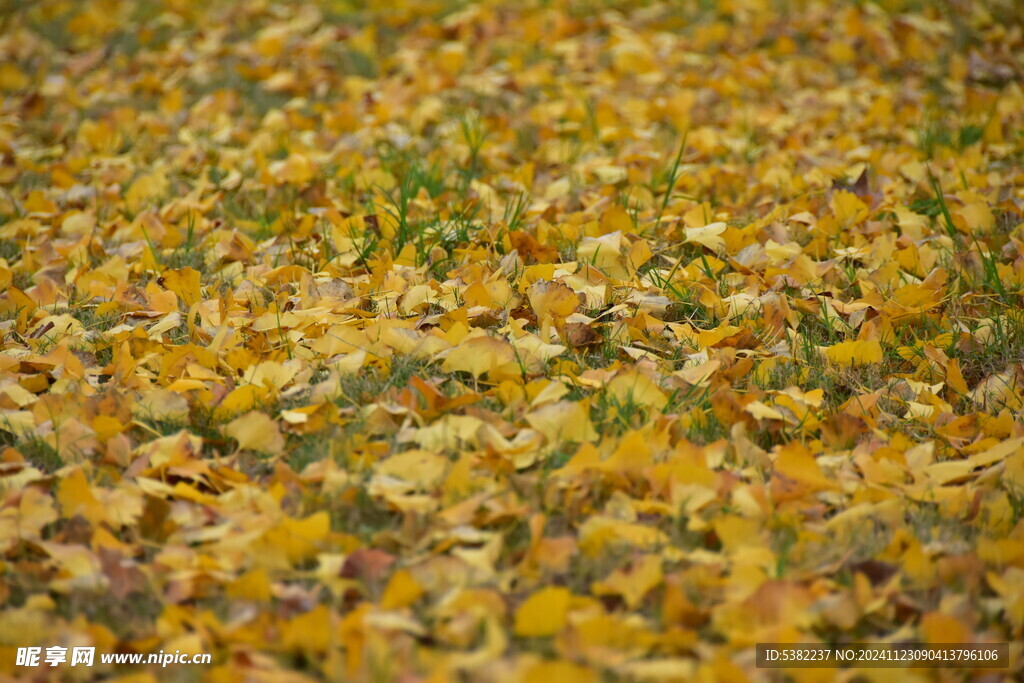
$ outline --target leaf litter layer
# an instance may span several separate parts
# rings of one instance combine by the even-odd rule
[[[1024,27],[1014,2],[908,2],[452,3],[110,2],[17,3],[0,23],[0,439],[0,651],[9,674],[19,645],[93,645],[102,652],[212,652],[214,665],[184,675],[207,679],[496,680],[782,680],[753,666],[755,642],[1011,642],[1012,667],[995,676],[1019,676],[1024,619],[1024,164]],[[833,680],[834,671],[799,670],[793,680]],[[918,679],[962,679],[919,670]]]

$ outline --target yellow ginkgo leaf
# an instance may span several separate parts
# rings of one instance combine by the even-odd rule
[[[851,192],[843,190],[839,190],[834,193],[830,201],[830,207],[836,219],[841,225],[848,226],[861,222],[868,216],[869,212],[868,207],[856,195]]]
[[[381,608],[386,609],[396,609],[408,606],[415,602],[423,595],[424,589],[408,570],[398,569],[391,577],[381,598]]]
[[[625,233],[634,230],[634,224],[630,216],[623,207],[617,205],[611,207],[602,213],[599,225],[602,234],[607,234],[616,232]],[[618,180],[612,181],[606,181],[602,179],[603,182],[618,182]],[[623,177],[626,171],[623,168]]]
[[[61,479],[57,489],[56,498],[61,510],[62,515],[66,520],[79,515],[93,523],[97,524],[105,519],[104,507],[95,496],[85,475],[81,468],[77,468]]]
[[[524,637],[538,637],[551,636],[560,632],[566,624],[571,595],[568,589],[561,587],[546,587],[534,593],[522,603],[516,611],[514,629],[516,635]]]
[[[168,191],[169,183],[167,177],[162,171],[156,171],[140,176],[132,183],[125,195],[125,202],[134,210],[138,210],[148,201],[162,197]]]
[[[649,592],[662,582],[663,576],[661,558],[655,555],[644,555],[627,570],[620,569],[613,571],[606,579],[594,583],[592,590],[595,595],[617,595],[621,596],[629,609],[635,609]]]
[[[574,291],[564,284],[542,280],[538,280],[529,287],[528,294],[531,306],[536,313],[541,323],[539,339],[543,341],[550,339],[550,329],[552,325],[560,332],[564,327],[566,318],[577,310],[580,304],[580,299]]]
[[[854,340],[855,341],[842,342],[829,347],[822,347],[823,351],[828,360],[838,365],[855,366],[862,366],[881,362],[883,357],[882,347],[878,341]]]
[[[558,401],[538,408],[524,416],[532,428],[543,434],[549,443],[574,442],[587,442],[596,439],[598,435],[590,419],[588,406],[587,402]]]
[[[809,452],[806,446],[798,442],[791,442],[780,449],[778,456],[774,464],[774,472],[796,482],[815,490],[838,488],[838,484],[834,481],[825,477],[813,455]]]
[[[278,182],[282,184],[289,184],[300,187],[307,185],[315,176],[318,171],[317,167],[307,156],[297,153],[292,153],[285,160],[273,163],[269,170]]]
[[[384,460],[377,466],[375,471],[378,476],[402,481],[419,488],[429,488],[441,480],[449,461],[442,456],[430,452],[419,450],[409,450]]]
[[[614,397],[620,407],[632,404],[646,406],[659,410],[664,409],[668,402],[664,392],[647,376],[635,371],[630,371],[618,375],[609,382],[605,390],[609,395]]]
[[[784,419],[783,414],[776,409],[760,401],[755,400],[747,404],[744,409],[753,416],[758,419],[771,419],[780,420]]]
[[[621,256],[623,237],[621,231],[616,231],[596,237],[583,237],[577,249],[577,260],[593,266],[601,270],[610,277],[622,278],[627,276],[627,272],[621,262]]]
[[[226,428],[226,433],[238,442],[240,449],[257,451],[265,453],[278,453],[284,448],[284,439],[280,432],[279,426],[277,422],[264,413],[257,411],[252,411],[231,421]]]
[[[995,216],[986,202],[973,202],[951,211],[955,226],[967,234],[984,234],[990,232],[995,224]]]
[[[467,339],[451,350],[441,366],[446,372],[468,372],[477,378],[488,372],[492,372],[504,365],[514,362],[515,358],[514,350],[508,342],[503,339],[487,336],[475,336]]]
[[[188,308],[202,299],[200,279],[200,273],[191,267],[187,267],[177,270],[166,270],[157,282],[166,289],[174,292]]]
[[[719,253],[725,250],[725,240],[721,236],[727,228],[727,224],[723,222],[715,222],[702,227],[684,228],[684,242],[699,244]]]
[[[579,308],[580,302],[578,295],[569,287],[559,282],[551,282],[543,280],[539,280],[531,285],[527,292],[531,306],[539,318],[547,317],[553,320],[556,325],[563,323],[565,319]]]

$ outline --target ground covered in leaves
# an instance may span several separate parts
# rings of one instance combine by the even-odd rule
[[[17,646],[94,645],[101,652],[212,652],[213,666],[149,672],[186,678],[416,680],[779,680],[753,664],[755,642],[1013,642],[1011,676],[1020,675],[1024,611],[1024,89],[1024,29],[1016,2],[594,2],[454,3],[217,3],[93,1],[17,3],[0,20],[0,670],[46,676],[13,666]],[[968,672],[871,670],[867,680],[964,679]],[[852,672],[801,670],[795,680],[850,679]],[[65,669],[72,678],[149,670]]]

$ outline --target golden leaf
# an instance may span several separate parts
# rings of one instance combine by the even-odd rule
[[[571,595],[568,589],[560,587],[548,587],[535,592],[520,605],[515,614],[514,630],[517,635],[523,637],[538,637],[551,636],[558,633],[565,627]]]

